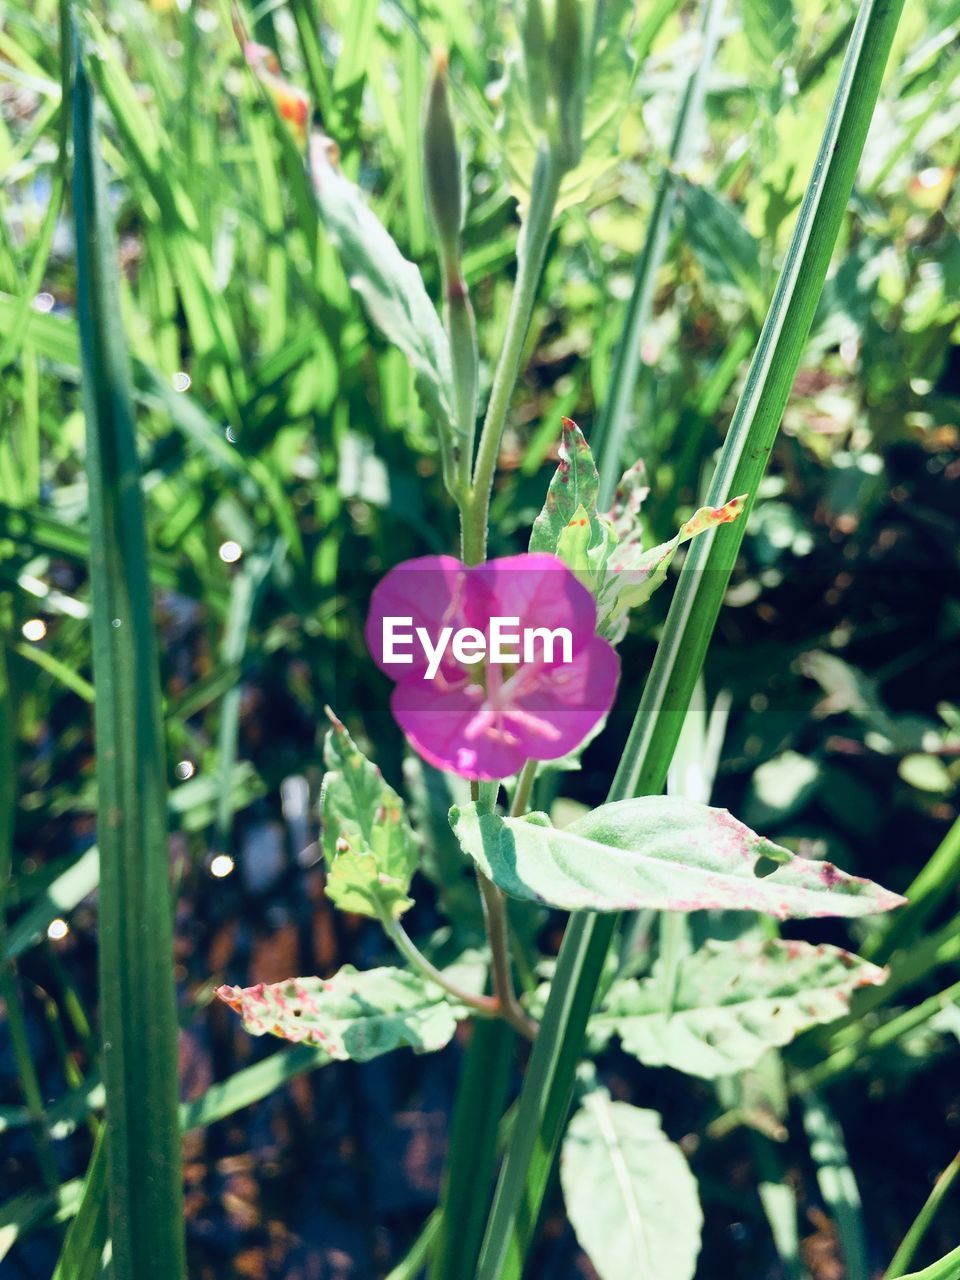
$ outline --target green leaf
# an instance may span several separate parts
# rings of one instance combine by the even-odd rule
[[[635,10],[630,0],[609,0],[605,3],[586,5],[582,8],[596,24],[592,33],[584,32],[584,42],[592,48],[592,55],[584,51],[583,72],[586,84],[581,130],[582,145],[578,162],[563,175],[556,212],[585,199],[601,176],[616,163],[621,125],[627,109],[637,62],[626,38]],[[537,150],[544,132],[535,122],[530,109],[531,93],[541,100],[544,90],[531,87],[525,64],[515,48],[507,69],[507,83],[500,129],[504,161],[510,188],[522,207],[528,203],[534,180]]]
[[[864,985],[882,985],[888,972],[838,948],[796,941],[749,938],[731,942],[707,941],[702,948],[681,960],[672,993],[664,991],[664,974],[657,968],[649,979],[617,981],[608,993],[601,1012],[591,1019],[590,1030],[606,1038],[618,1034],[624,1049],[649,1066],[666,1066],[708,1079],[742,1070],[755,1064],[769,1048],[787,1044],[801,1031],[818,1023],[828,1023],[848,1013],[852,993]]]
[[[742,7],[744,33],[756,56],[759,64],[770,74],[777,75],[777,66],[785,59],[789,59],[794,50],[796,41],[796,22],[792,0],[743,0]]]
[[[97,1135],[84,1181],[83,1192],[77,1213],[69,1228],[51,1280],[97,1280],[102,1274],[102,1260],[108,1236],[107,1164],[105,1139],[106,1129],[101,1127]]]
[[[867,1280],[869,1268],[861,1199],[854,1172],[847,1153],[842,1126],[822,1098],[814,1092],[803,1097],[803,1120],[812,1158],[816,1166],[819,1189],[836,1230],[845,1271],[850,1280]]]
[[[607,558],[604,566],[597,576],[598,631],[615,642],[624,634],[629,611],[644,604],[663,582],[680,546],[711,529],[735,521],[743,511],[748,495],[742,494],[717,507],[705,506],[697,510],[682,526],[673,539],[646,550],[642,547],[638,528],[623,537]],[[626,521],[626,516],[614,514],[614,522],[622,527]],[[633,495],[627,492],[626,501],[632,500]]]
[[[787,751],[764,762],[754,772],[745,804],[744,815],[747,820],[758,825],[784,822],[803,809],[815,794],[822,780],[821,769],[817,761],[793,751]]]
[[[640,1109],[623,1102],[612,1102],[604,1089],[589,1094],[571,1121],[562,1145],[560,1175],[567,1210],[579,1241],[602,1280],[692,1280],[696,1267],[703,1221],[696,1182],[679,1147],[666,1138],[657,1112]]]
[[[77,56],[73,96],[74,154],[73,191],[78,290],[77,311],[81,345],[89,491],[91,611],[100,862],[99,935],[100,1008],[107,1107],[107,1136],[113,1269],[123,1280],[174,1280],[185,1273],[181,1159],[178,1125],[177,1027],[174,994],[170,869],[167,836],[166,785],[155,636],[128,356],[120,316],[116,247],[94,116],[94,102],[82,55]]]
[[[591,529],[599,538],[600,524],[597,514],[599,479],[591,451],[581,430],[573,420],[563,417],[559,454],[559,464],[550,482],[543,508],[533,524],[528,551],[556,554],[560,538],[581,508],[586,512],[591,522]]]
[[[326,736],[324,755],[328,770],[321,792],[322,840],[328,868],[327,894],[341,909],[374,917],[397,918],[413,904],[407,894],[418,860],[417,838],[406,816],[403,800],[353,742],[344,726],[329,713],[334,724]]]
[[[366,1061],[406,1045],[421,1053],[441,1049],[452,1039],[457,1021],[467,1010],[446,1000],[441,990],[415,974],[388,966],[361,972],[347,965],[329,980],[313,977],[292,979],[271,985],[260,984],[247,988],[221,986],[216,993],[241,1015],[245,1029],[255,1036],[270,1034],[293,1042],[314,1045],[336,1060]]]
[[[856,916],[893,909],[905,900],[867,880],[848,875],[826,862],[803,859],[758,835],[725,811],[675,797],[646,797],[603,805],[560,831],[552,827],[544,813],[506,819],[472,805],[451,809],[451,822],[462,846],[489,879],[510,895],[568,910],[618,911],[651,908],[662,910],[733,909],[765,912],[778,917]]]
[[[708,279],[719,285],[731,285],[741,290],[752,311],[762,311],[762,275],[758,242],[744,224],[735,208],[720,196],[708,188],[677,177],[677,196],[684,215],[685,240],[699,260]]]
[[[379,918],[384,914],[395,920],[413,905],[413,900],[398,883],[380,871],[376,857],[347,849],[337,855],[329,867],[326,884],[326,896],[343,911]]]
[[[745,494],[715,508],[704,507],[695,512],[671,540],[644,551],[639,513],[647,491],[644,465],[639,461],[625,473],[617,489],[610,516],[598,514],[599,478],[590,447],[575,421],[563,417],[559,465],[550,483],[544,505],[533,526],[528,550],[555,554],[569,566],[598,598],[598,631],[615,643],[624,637],[629,609],[642,605],[663,582],[679,546],[711,528],[737,519],[744,505]]]
[[[901,1280],[960,1280],[960,1245],[951,1252],[921,1271],[905,1275]]]
[[[436,423],[447,486],[453,486],[456,460],[464,442],[457,425],[450,348],[442,323],[428,296],[418,268],[403,257],[394,241],[369,207],[358,188],[340,173],[327,156],[327,139],[318,134],[311,146],[311,170],[320,211],[328,234],[337,247],[351,286],[361,296],[372,324],[407,357],[414,372],[418,393],[425,412]]]
[[[532,528],[528,551],[555,554],[576,573],[590,590],[596,592],[604,566],[616,542],[611,520],[599,515],[597,508],[599,479],[591,451],[579,427],[571,419],[563,417],[558,469],[551,480],[543,507]]]

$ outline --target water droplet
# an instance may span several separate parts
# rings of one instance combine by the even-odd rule
[[[46,313],[50,312],[55,304],[55,298],[50,292],[40,292],[34,297],[32,305],[35,310],[41,313]]]
[[[238,561],[243,554],[243,550],[239,543],[233,540],[227,540],[219,547],[219,556],[222,561],[226,563],[234,563]]]
[[[173,374],[171,379],[174,390],[181,393],[186,391],[191,385],[191,378],[189,374],[183,371],[178,371]]]
[[[21,630],[24,637],[29,641],[34,642],[38,642],[46,636],[47,632],[47,627],[45,621],[40,618],[32,618],[23,623]]]

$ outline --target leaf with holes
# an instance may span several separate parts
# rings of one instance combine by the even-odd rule
[[[755,833],[724,810],[664,795],[626,800],[599,807],[562,830],[553,829],[545,813],[510,819],[479,811],[476,805],[451,808],[450,820],[463,849],[502,890],[512,896],[569,910],[622,911],[647,907],[662,910],[733,909],[762,911],[778,917],[856,916],[889,910],[905,900],[868,880],[846,874],[829,863],[801,858]]]
[[[888,972],[836,947],[775,939],[746,938],[732,942],[710,941],[681,961],[672,992],[665,989],[665,975],[658,967],[648,979],[615,982],[598,1014],[591,1020],[591,1032],[604,1041],[618,1034],[624,1049],[649,1066],[668,1066],[709,1080],[753,1066],[769,1048],[783,1046],[808,1027],[832,1021],[848,1013],[852,994],[862,986],[883,984]]]
[[[403,800],[358,748],[341,722],[331,715],[332,724],[325,741],[324,756],[328,769],[321,792],[322,839],[328,870],[327,895],[343,910],[379,918],[387,915],[396,918],[413,904],[407,893],[418,860],[417,838],[406,816]]]
[[[602,1280],[691,1280],[695,1272],[703,1220],[696,1182],[679,1147],[670,1141],[663,1132],[658,1113],[611,1100],[604,1089],[589,1093],[567,1129],[561,1152],[560,1177],[568,1213],[580,1243]]]
[[[458,1018],[465,1016],[465,1008],[448,1002],[439,989],[412,972],[386,966],[362,972],[348,965],[330,979],[312,977],[291,979],[270,985],[261,983],[247,988],[221,986],[215,993],[241,1015],[245,1029],[254,1036],[269,1034],[297,1043],[316,1045],[332,1059],[366,1061],[403,1046],[422,1054],[443,1048],[453,1036]]]

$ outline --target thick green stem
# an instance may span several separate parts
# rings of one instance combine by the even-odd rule
[[[486,554],[487,528],[491,491],[508,410],[515,388],[545,256],[563,170],[545,141],[538,152],[529,207],[518,241],[518,271],[504,338],[481,434],[471,491],[462,511],[462,543],[464,560],[470,564],[481,563]]]

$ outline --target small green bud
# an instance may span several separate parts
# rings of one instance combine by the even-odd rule
[[[427,94],[423,130],[423,167],[425,192],[429,211],[439,240],[442,257],[447,264],[458,259],[462,214],[461,171],[455,131],[447,88],[448,57],[445,51],[436,50],[433,57],[433,72]]]

